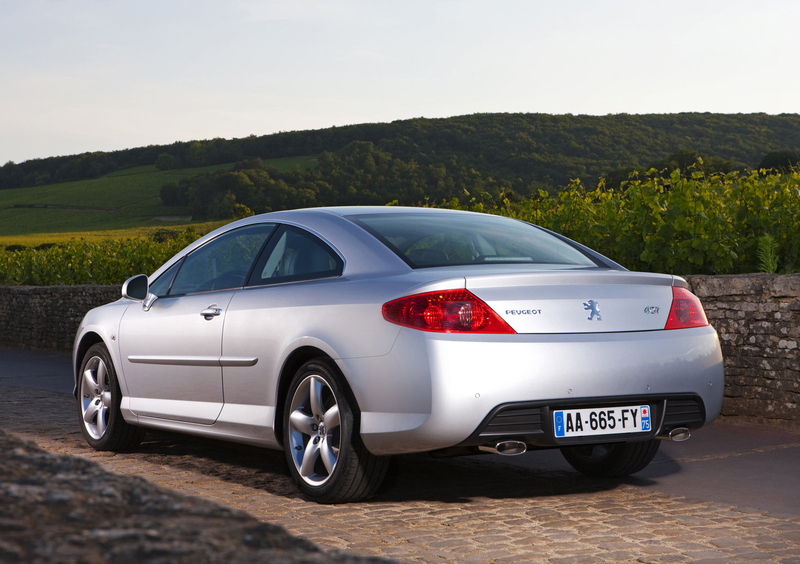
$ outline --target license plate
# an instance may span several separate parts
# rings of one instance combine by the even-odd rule
[[[553,417],[555,436],[559,438],[602,435],[609,435],[625,433],[642,433],[651,431],[651,413],[648,405],[637,405],[620,407],[561,410],[553,411]]]

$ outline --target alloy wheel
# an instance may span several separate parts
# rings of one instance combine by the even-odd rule
[[[84,371],[81,380],[80,395],[84,427],[92,438],[98,440],[104,436],[107,430],[112,402],[111,384],[106,363],[98,356],[93,356],[85,365]]]
[[[341,445],[341,435],[339,405],[336,397],[329,383],[319,375],[312,374],[306,377],[295,390],[290,406],[289,425],[289,446],[295,467],[302,480],[311,486],[320,486],[326,483],[332,476],[338,461]]]

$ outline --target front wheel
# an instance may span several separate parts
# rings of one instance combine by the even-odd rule
[[[283,436],[285,452],[291,473],[303,492],[313,500],[322,503],[339,503],[363,500],[373,495],[384,479],[388,466],[388,457],[375,457],[365,448],[358,435],[354,414],[355,401],[345,387],[335,366],[323,359],[315,359],[304,364],[295,375],[289,387],[283,415]]]
[[[660,441],[656,439],[646,441],[574,446],[561,448],[561,453],[570,465],[576,470],[589,477],[612,478],[627,476],[642,470],[653,460],[660,446]]]
[[[140,444],[145,435],[144,429],[128,424],[123,418],[120,410],[121,394],[114,367],[108,350],[101,342],[88,349],[81,365],[78,388],[79,414],[82,433],[88,444],[97,451],[114,451],[134,448]]]

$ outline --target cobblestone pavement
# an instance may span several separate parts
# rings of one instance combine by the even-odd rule
[[[142,446],[134,452],[119,454],[93,452],[85,443],[78,428],[77,408],[70,396],[0,385],[0,427],[20,437],[32,440],[45,450],[89,459],[118,474],[142,476],[155,484],[245,510],[258,519],[278,525],[325,548],[346,550],[354,554],[383,556],[405,562],[505,563],[510,562],[693,562],[697,563],[758,562],[800,563],[800,518],[776,516],[726,505],[661,494],[617,482],[582,479],[572,472],[536,470],[499,465],[476,458],[436,459],[425,456],[405,456],[398,461],[386,486],[374,499],[364,503],[324,507],[305,500],[292,483],[281,453],[167,434],[149,434]]]

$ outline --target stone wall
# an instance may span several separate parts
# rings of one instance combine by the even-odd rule
[[[786,275],[751,274],[722,276],[686,276],[692,290],[702,301],[711,324],[718,331],[725,364],[726,386],[722,415],[752,417],[761,422],[788,422],[795,426],[800,424],[800,348],[800,274]]]
[[[261,522],[244,511],[219,505],[195,495],[183,495],[174,489],[161,488],[138,476],[110,473],[94,462],[77,456],[55,455],[0,430],[0,563],[72,563],[81,562],[127,564],[146,562],[170,562],[208,564],[282,563],[287,564],[391,564],[390,560],[374,557],[349,555],[342,552],[324,552],[311,542],[290,534],[280,526]],[[241,486],[230,484],[231,489]]]
[[[83,286],[0,286],[0,347],[30,349],[54,349],[68,351],[72,349],[73,341],[81,320],[87,311],[97,306],[117,300],[121,295],[121,286],[81,285]]]
[[[779,275],[753,274],[722,276],[687,276],[692,291],[700,297],[706,309],[709,320],[719,333],[725,363],[726,385],[723,415],[752,417],[762,421],[788,422],[800,426],[800,411],[797,404],[800,399],[800,275]],[[84,314],[93,307],[116,300],[120,295],[120,286],[83,286],[19,287],[0,287],[0,347],[71,350],[75,333]]]

